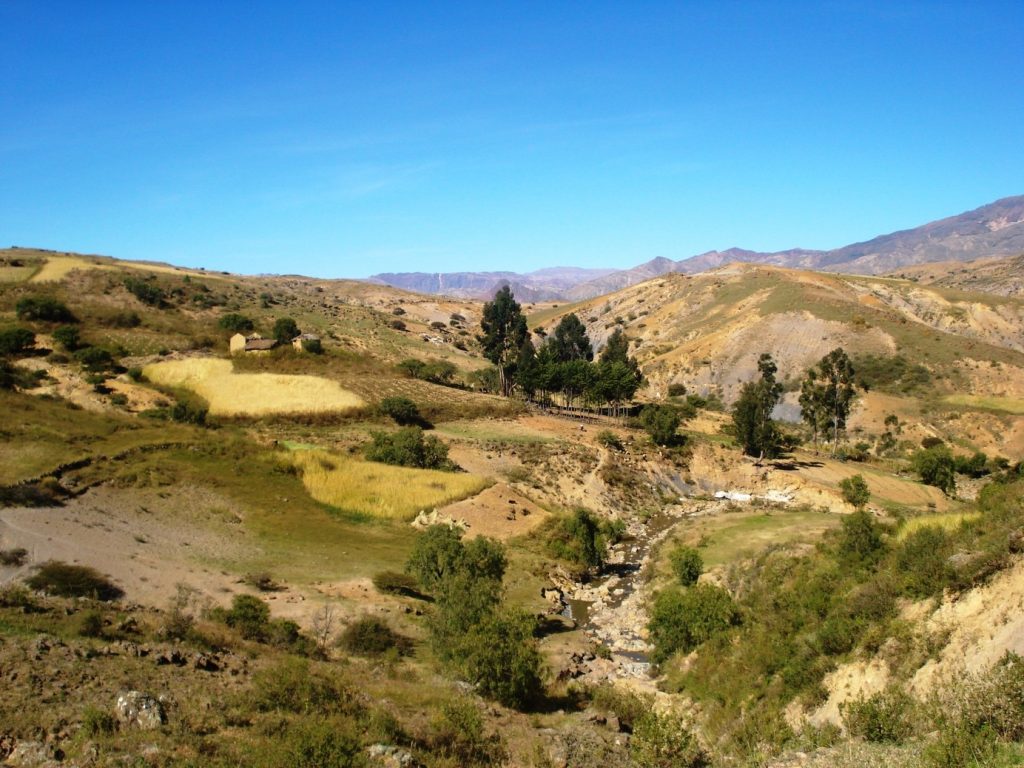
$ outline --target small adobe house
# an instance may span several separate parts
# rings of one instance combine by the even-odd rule
[[[312,344],[319,345],[321,340],[319,336],[309,333],[302,333],[294,338],[291,343],[294,348],[299,351],[304,351],[307,344]]]
[[[247,336],[240,333],[236,333],[229,339],[229,348],[232,355],[241,353],[260,352],[266,352],[276,347],[278,342],[274,339],[266,339],[258,334],[251,334]]]

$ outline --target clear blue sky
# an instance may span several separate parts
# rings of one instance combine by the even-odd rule
[[[558,265],[628,267],[658,256],[676,259],[734,245],[758,250],[835,247],[957,213],[1024,190],[1024,2],[516,2],[510,3],[108,2],[0,0],[0,243],[89,252],[243,272],[289,272],[330,277],[359,277],[382,271],[518,270]]]

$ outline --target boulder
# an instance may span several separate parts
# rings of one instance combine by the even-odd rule
[[[138,691],[126,691],[118,695],[115,707],[115,714],[122,727],[150,730],[159,728],[167,721],[163,706],[160,701],[153,697]]]

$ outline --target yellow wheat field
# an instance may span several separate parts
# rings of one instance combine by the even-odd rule
[[[399,467],[316,451],[301,450],[294,453],[293,460],[302,470],[303,481],[312,496],[319,501],[349,511],[364,513],[387,519],[410,520],[421,510],[428,510],[475,495],[490,485],[490,479],[468,474]]]
[[[234,373],[231,361],[211,358],[197,358],[156,363],[145,367],[143,373],[152,382],[163,386],[183,387],[193,391],[207,401],[211,415],[230,416],[254,416],[301,413],[326,413],[341,412],[361,407],[366,404],[361,398],[328,379],[314,376],[259,373]]]
[[[979,396],[958,394],[949,396],[945,400],[954,404],[1006,412],[1019,415],[1024,414],[1024,399],[1019,398],[992,396]]]
[[[71,272],[79,269],[83,270],[101,268],[97,265],[77,257],[54,256],[47,258],[39,271],[31,278],[31,282],[42,282],[59,281],[63,279]]]
[[[947,531],[951,531],[957,528],[962,522],[977,519],[981,513],[946,513],[942,514],[926,515],[907,519],[903,526],[899,529],[896,538],[901,541],[916,531],[928,526],[937,527]]]

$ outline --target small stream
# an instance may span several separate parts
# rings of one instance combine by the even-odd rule
[[[595,642],[610,650],[612,663],[620,675],[643,678],[648,676],[650,647],[645,638],[647,619],[641,587],[644,578],[643,571],[656,544],[663,540],[677,523],[694,513],[690,504],[666,507],[643,522],[633,522],[628,525],[626,538],[611,548],[606,566],[601,575],[585,584],[576,583],[562,587],[566,604],[563,615],[571,619]]]

